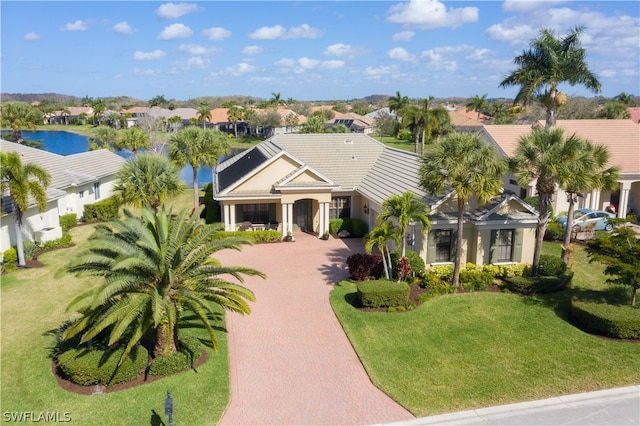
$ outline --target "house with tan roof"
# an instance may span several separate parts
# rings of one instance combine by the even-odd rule
[[[332,120],[327,121],[327,125],[330,127],[342,124],[346,126],[352,133],[359,133],[368,134],[373,133],[375,118],[363,116],[356,113],[341,113],[337,112]]]
[[[124,158],[108,150],[97,150],[64,156],[33,148],[20,144],[0,140],[0,149],[4,152],[17,152],[21,157],[23,164],[34,163],[45,169],[51,175],[51,183],[46,191],[47,203],[45,211],[40,214],[33,201],[23,216],[23,236],[25,240],[44,242],[62,237],[59,216],[74,212],[80,219],[84,211],[84,206],[111,196],[117,173],[126,162]],[[10,203],[5,203],[3,198],[3,210],[0,219],[0,253],[15,244],[15,236]]]
[[[225,230],[272,228],[279,230],[283,237],[295,231],[302,231],[321,236],[328,230],[330,220],[337,218],[357,218],[365,221],[370,228],[376,225],[383,201],[392,195],[412,191],[430,206],[431,231],[425,232],[418,225],[413,228],[410,248],[420,254],[427,264],[452,264],[456,249],[461,250],[463,263],[532,263],[537,213],[534,208],[512,193],[505,192],[485,205],[479,205],[477,201],[470,202],[465,217],[463,247],[454,247],[457,218],[457,199],[454,191],[432,196],[425,193],[419,186],[418,175],[420,160],[417,154],[388,147],[367,135],[355,133],[345,134],[325,133],[320,134],[283,134],[275,136],[218,164],[214,174],[214,199],[220,203]]]
[[[610,155],[610,164],[618,166],[620,170],[619,186],[615,191],[595,190],[579,198],[577,208],[589,208],[602,210],[610,204],[616,205],[619,217],[624,218],[629,212],[640,213],[640,126],[627,119],[621,120],[557,120],[556,125],[564,130],[566,138],[574,134],[595,144],[606,146]],[[529,125],[485,125],[481,134],[484,138],[496,146],[503,155],[509,157],[513,157],[520,138],[530,133],[533,128]],[[535,195],[535,181],[526,188],[520,188],[512,176],[508,176],[504,184],[506,189],[519,193],[523,197]],[[553,208],[556,213],[568,210],[568,204],[565,193],[559,189],[552,201]],[[538,122],[536,126],[544,126],[544,122]]]

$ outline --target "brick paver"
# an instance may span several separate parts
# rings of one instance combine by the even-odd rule
[[[347,276],[345,260],[350,253],[362,251],[362,241],[354,239],[321,241],[310,235],[295,233],[296,241],[291,243],[264,244],[243,248],[242,252],[230,251],[219,252],[216,256],[225,265],[240,265],[252,267],[267,274],[267,280],[251,277],[244,284],[255,292],[257,298],[250,315],[228,314],[227,319],[231,375],[231,402],[220,423],[224,425],[365,425],[412,419],[412,415],[372,384],[330,307],[329,296],[333,284]]]

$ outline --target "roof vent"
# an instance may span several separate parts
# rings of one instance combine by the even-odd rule
[[[343,142],[346,144],[350,144],[351,145],[353,144],[353,140],[347,139]]]
[[[357,160],[357,156],[356,155],[352,155],[351,158],[352,161],[356,161]]]

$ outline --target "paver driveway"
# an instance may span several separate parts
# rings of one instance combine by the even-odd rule
[[[346,240],[333,239],[323,241],[309,235],[296,233],[296,242],[258,245],[243,248],[242,252],[230,251],[219,252],[216,256],[225,265],[240,265],[252,267],[267,274],[267,280],[250,277],[244,284],[255,292],[257,298],[250,315],[228,314],[227,319],[231,375],[231,403],[219,424],[226,425],[366,425],[413,419],[412,415],[371,383],[330,306],[329,295],[334,283],[348,276],[345,261],[349,254],[362,251],[362,243],[360,239]]]

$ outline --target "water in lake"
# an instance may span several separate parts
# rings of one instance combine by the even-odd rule
[[[44,144],[43,149],[49,152],[61,155],[69,155],[88,151],[88,137],[76,133],[64,131],[23,131],[22,134],[25,139],[32,140],[38,140]],[[213,180],[213,169],[209,167],[202,167],[198,169],[198,178],[199,186],[202,187]],[[193,168],[187,164],[181,171],[181,180],[190,188],[192,184],[193,174]],[[127,159],[132,155],[128,152],[116,152]]]

